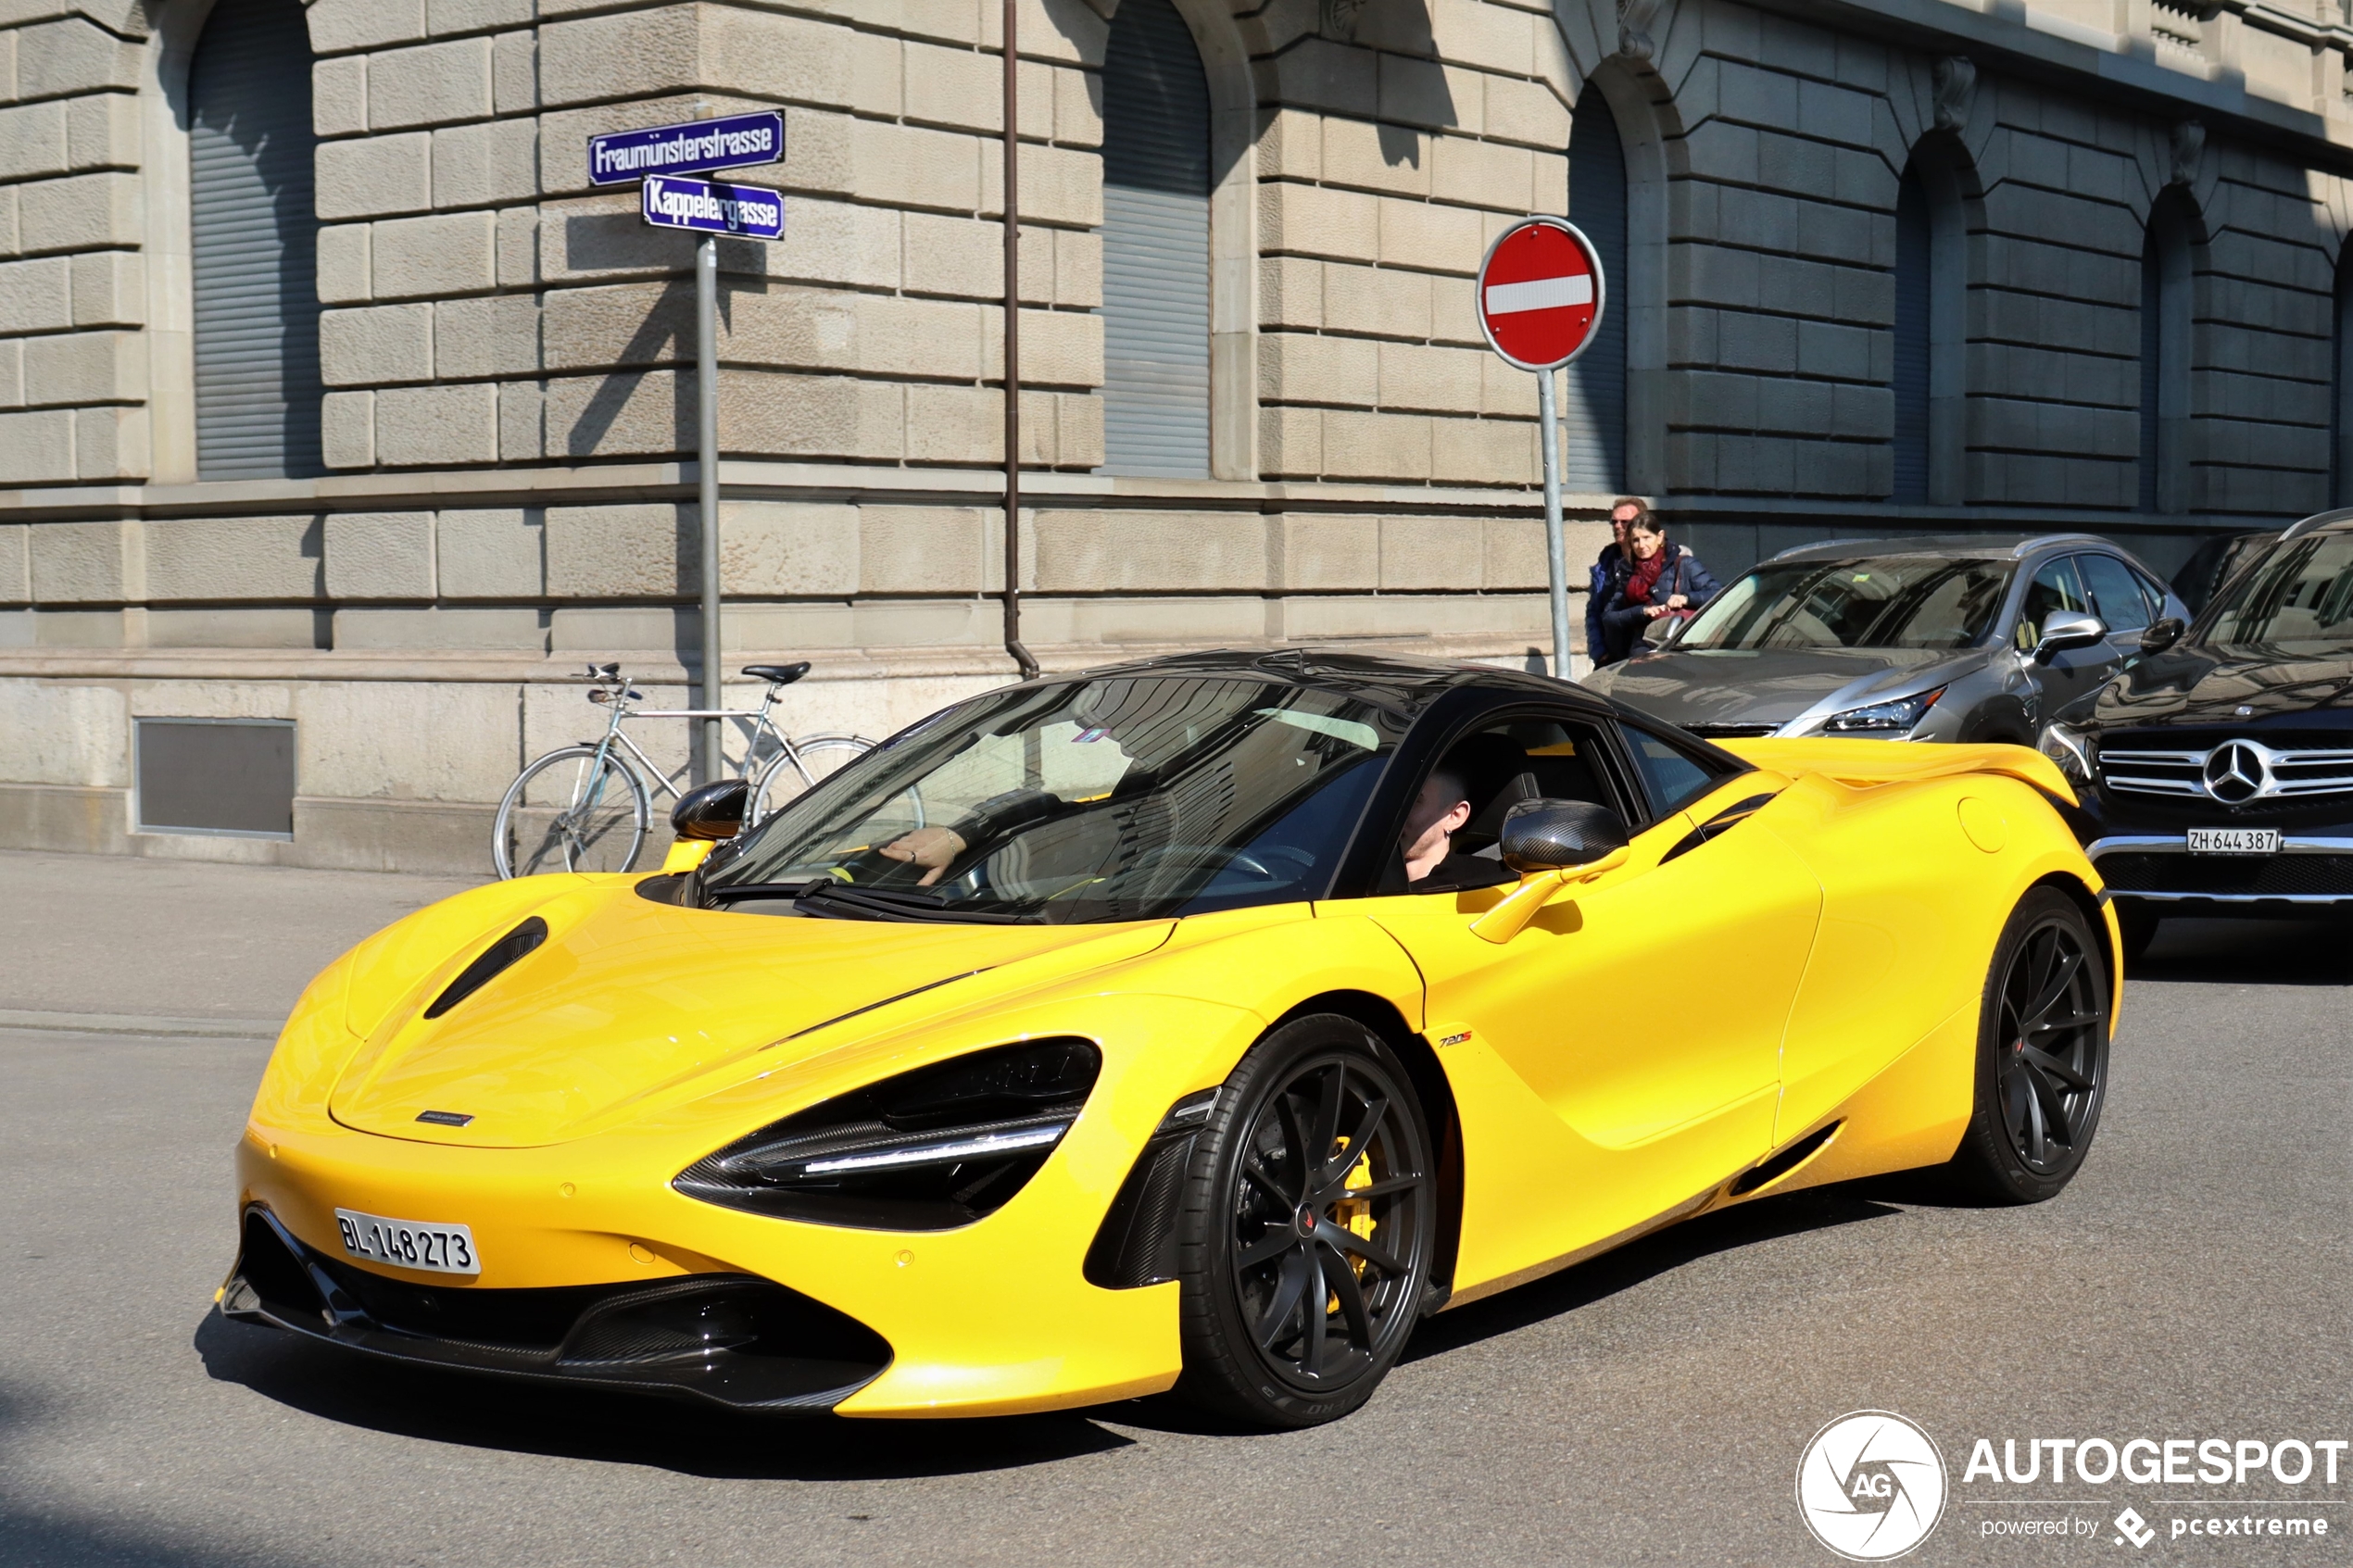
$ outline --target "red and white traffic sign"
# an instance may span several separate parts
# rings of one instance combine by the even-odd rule
[[[1478,320],[1489,344],[1505,361],[1524,370],[1543,372],[1572,361],[1591,342],[1605,306],[1605,285],[1600,260],[1583,232],[1562,219],[1533,216],[1512,226],[1492,244],[1478,272],[1477,295]]]

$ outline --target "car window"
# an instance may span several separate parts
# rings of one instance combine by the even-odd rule
[[[2259,647],[2291,653],[2339,658],[2353,642],[2353,533],[2331,532],[2310,534],[2279,546],[2238,572],[2201,618],[2198,641],[2213,646]]]
[[[2112,633],[2137,632],[2150,623],[2148,602],[2134,573],[2120,559],[2104,554],[2088,553],[2075,558],[2094,604],[2094,611]]]
[[[2046,619],[2056,613],[2092,614],[2070,557],[2062,557],[2046,563],[2031,580],[2022,604],[2016,632],[2017,646],[2022,650],[2031,650],[2039,639],[2041,628]]]
[[[1974,646],[1990,632],[2014,571],[2007,561],[1901,555],[1766,562],[1718,595],[1674,643],[1679,650],[1869,647],[1945,649]]]
[[[1628,747],[1650,797],[1654,821],[1676,810],[1715,784],[1720,777],[1730,776],[1730,770],[1709,766],[1695,754],[1654,733],[1630,724],[1621,726]]]
[[[1500,858],[1502,821],[1514,805],[1531,799],[1577,800],[1602,805],[1636,822],[1644,814],[1639,809],[1629,814],[1604,756],[1601,732],[1592,724],[1576,721],[1525,717],[1493,723],[1454,739],[1424,769],[1410,797],[1416,812],[1458,799],[1469,805],[1469,816],[1445,835],[1444,857],[1436,872],[1425,871],[1421,881],[1406,883],[1406,839],[1416,834],[1416,815],[1403,823],[1379,884],[1385,892],[1454,891],[1512,879]],[[1435,775],[1444,774],[1443,787],[1422,804],[1426,784]]]
[[[1025,684],[970,700],[875,749],[795,799],[708,862],[700,892],[709,902],[757,913],[818,884],[837,895],[826,909],[852,916],[1042,924],[1148,919],[1315,897],[1327,884],[1403,726],[1385,710],[1348,697],[1273,680],[1151,673]]]

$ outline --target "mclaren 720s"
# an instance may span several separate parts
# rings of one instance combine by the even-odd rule
[[[1804,739],[1705,744],[1568,684],[1491,668],[1292,652],[1192,655],[1009,686],[938,711],[744,830],[740,784],[695,791],[661,873],[541,875],[481,886],[411,915],[355,947],[316,978],[284,1026],[236,1155],[241,1252],[219,1299],[225,1313],[409,1365],[698,1399],[751,1411],[963,1416],[1085,1405],[1170,1390],[1249,1424],[1298,1427],[1342,1416],[1370,1397],[1423,1317],[1497,1293],[1689,1216],[1811,1185],[1925,1166],[2001,1202],[2049,1198],[2080,1167],[2100,1120],[2120,967],[2101,883],[2052,804],[2073,797],[2055,764],[2022,747]]]

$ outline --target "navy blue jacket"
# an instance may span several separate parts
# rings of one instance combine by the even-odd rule
[[[1629,567],[1617,572],[1609,596],[1603,606],[1601,617],[1604,647],[1595,663],[1614,663],[1628,657],[1649,623],[1648,606],[1662,604],[1676,593],[1683,596],[1693,611],[1705,606],[1721,587],[1693,552],[1670,541],[1666,546],[1670,555],[1647,604],[1634,604],[1625,597],[1631,573]]]

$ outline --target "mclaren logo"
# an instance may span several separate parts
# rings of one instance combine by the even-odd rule
[[[1797,1473],[1797,1499],[1807,1528],[1827,1549],[1854,1562],[1881,1562],[1906,1554],[1926,1538],[1939,1520],[1946,1499],[1947,1476],[1940,1451],[1923,1430],[1906,1418],[1889,1411],[1865,1411],[1843,1416],[1824,1426],[1806,1446]]]
[[[2201,771],[2205,790],[2220,803],[2234,806],[2242,804],[2265,792],[2271,782],[2267,762],[2260,748],[2246,741],[2230,741],[2215,747],[2207,755]]]

